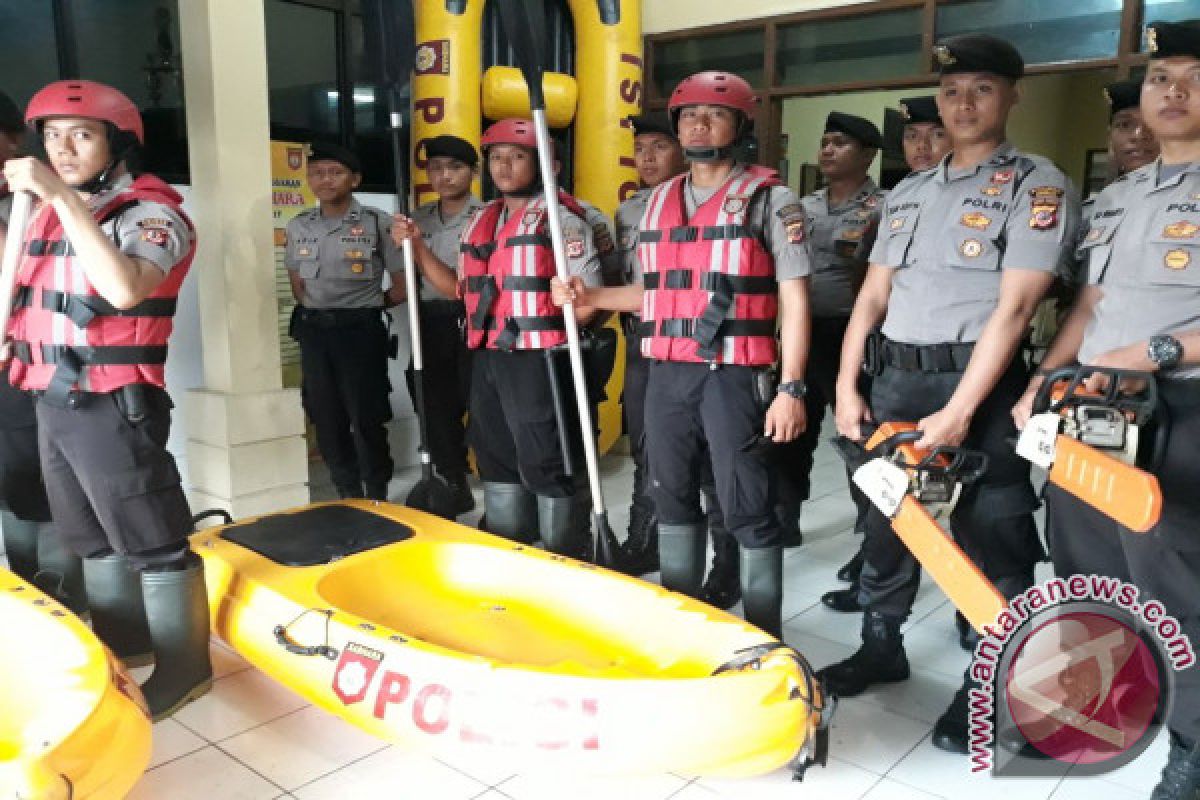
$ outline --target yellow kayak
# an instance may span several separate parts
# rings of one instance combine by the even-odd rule
[[[667,771],[693,775],[747,776],[791,764],[798,777],[811,762],[824,763],[830,710],[802,656],[741,619],[648,583],[490,535],[405,507],[359,500],[311,506],[204,531],[193,536],[193,547],[204,558],[214,631],[257,667],[316,704],[381,738],[413,748],[524,767],[615,775]]]
[[[0,652],[5,653],[0,673],[0,800],[118,800],[125,797],[145,770],[151,756],[151,723],[138,686],[84,623],[73,614],[10,571],[0,568]]]

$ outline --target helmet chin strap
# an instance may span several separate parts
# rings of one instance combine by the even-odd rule
[[[683,147],[684,156],[689,160],[695,162],[708,163],[728,160],[733,157],[733,144],[720,147]]]
[[[91,195],[94,195],[106,190],[112,185],[117,166],[119,162],[114,159],[107,164],[100,172],[88,180],[74,187],[78,191]]]

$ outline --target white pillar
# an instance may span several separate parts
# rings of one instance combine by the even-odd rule
[[[192,190],[199,244],[191,279],[198,281],[205,385],[188,393],[184,405],[188,433],[189,495],[195,510],[222,506],[238,518],[308,503],[309,499],[304,419],[298,390],[282,388],[275,291],[264,10],[262,0],[185,0],[179,4]]]

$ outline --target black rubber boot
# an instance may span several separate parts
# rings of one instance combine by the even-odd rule
[[[511,484],[484,482],[484,498],[486,525],[489,532],[526,544],[532,544],[535,540],[538,524],[535,496],[520,484]]]
[[[708,524],[714,551],[711,568],[700,594],[700,599],[712,606],[728,611],[741,600],[741,582],[739,574],[739,555],[740,547],[735,539],[725,528],[722,514],[714,502],[710,502],[708,514]]]
[[[365,497],[368,499],[383,502],[388,502],[388,484],[384,483],[380,484],[370,484],[366,485]]]
[[[2,511],[0,515],[0,525],[2,529],[4,547],[9,569],[27,582],[34,583],[38,567],[38,541],[39,523],[27,521],[19,518],[9,511]]]
[[[862,629],[863,643],[859,650],[845,660],[824,668],[817,673],[825,682],[829,692],[840,697],[851,697],[860,694],[872,685],[906,680],[910,674],[900,629],[903,619],[873,611],[864,613]]]
[[[581,526],[580,501],[577,496],[559,497],[540,496],[536,497],[539,535],[546,549],[551,552],[586,561],[589,541],[586,528]]]
[[[822,595],[821,602],[827,607],[834,611],[845,613],[854,613],[861,612],[863,608],[859,601],[859,587],[856,581],[849,588],[830,591]]]
[[[38,553],[39,567],[36,583],[41,589],[77,615],[86,614],[88,607],[83,572],[82,559],[64,546],[52,523],[40,523],[40,530],[38,538]]]
[[[141,573],[141,583],[156,666],[154,672],[141,688],[154,721],[159,721],[173,714],[184,705],[208,692],[212,685],[212,668],[209,652],[209,610],[202,563],[198,557],[189,554],[187,566],[183,569]]]
[[[83,572],[93,631],[127,667],[144,666],[151,663],[153,658],[139,576],[122,556],[111,554],[106,556],[83,559]]]
[[[955,617],[955,623],[960,646],[964,651],[973,652],[980,639],[980,635],[968,622],[961,612],[956,612]]]
[[[659,570],[658,547],[658,526],[657,517],[652,505],[647,501],[636,498],[630,506],[628,535],[621,547],[622,555],[622,571],[632,576],[641,576]]]
[[[704,526],[700,524],[689,524],[671,525],[659,523],[659,556],[661,571],[661,584],[664,588],[694,597],[699,595],[703,574],[706,543]]]
[[[857,583],[861,572],[864,560],[862,548],[861,545],[859,549],[849,561],[840,568],[836,574],[838,580],[849,583]]]
[[[936,722],[932,734],[932,742],[934,746],[948,752],[966,755],[969,748],[969,690],[977,684],[966,675],[963,682],[956,692],[949,706]]]
[[[780,523],[782,547],[791,548],[803,545],[804,538],[799,524],[800,508],[801,504],[798,500],[794,502],[783,502],[774,507]]]
[[[776,638],[782,638],[782,621],[781,612],[783,591],[782,587],[783,559],[782,546],[762,548],[740,548],[740,561],[741,590],[745,620]]]
[[[1151,793],[1151,800],[1195,800],[1200,797],[1200,746],[1175,732],[1169,731],[1170,743],[1167,762],[1162,772],[1162,778]]]

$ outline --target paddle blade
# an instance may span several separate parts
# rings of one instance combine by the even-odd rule
[[[531,109],[545,109],[545,104],[542,80],[545,62],[541,49],[541,37],[536,35],[523,0],[497,0],[502,26],[518,61],[517,65],[523,73],[530,93]]]

